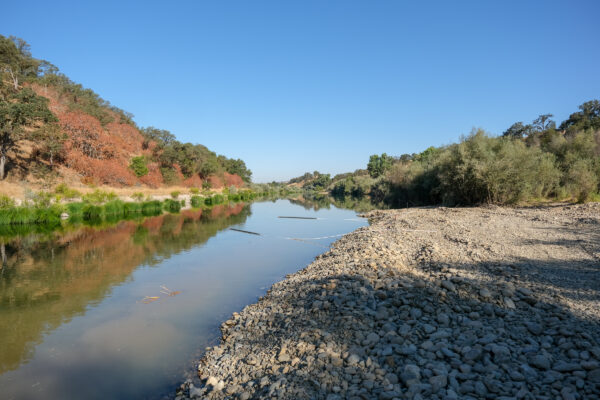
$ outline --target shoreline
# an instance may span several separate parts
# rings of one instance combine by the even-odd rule
[[[531,398],[543,396],[577,399],[600,395],[600,202],[581,205],[528,208],[481,207],[454,209],[441,207],[367,212],[371,225],[345,235],[309,265],[272,286],[259,301],[244,308],[221,326],[222,343],[207,350],[199,364],[200,383],[187,382],[178,390],[177,398],[289,398],[350,399],[439,398]]]

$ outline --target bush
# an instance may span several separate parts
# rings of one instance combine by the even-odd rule
[[[129,202],[125,203],[123,208],[125,216],[126,215],[130,215],[140,213],[142,212],[142,205],[138,202]]]
[[[164,209],[169,212],[179,212],[181,208],[181,203],[178,201],[170,199],[166,199],[164,202]]]
[[[206,181],[206,179],[202,184],[202,189],[211,189],[212,187],[212,185],[210,181]]]
[[[92,204],[85,204],[82,210],[82,215],[83,219],[88,221],[92,220],[97,220],[102,218],[103,209],[100,206]]]
[[[149,200],[151,201],[146,201],[142,203],[142,213],[145,215],[156,215],[161,213],[162,211],[162,204],[160,201],[156,200]]]
[[[104,210],[103,214],[106,216],[123,216],[124,214],[124,202],[120,200],[113,200],[108,202],[103,206]]]
[[[70,217],[78,216],[82,216],[85,203],[79,202],[75,203],[68,203],[66,206],[67,213],[68,213]]]
[[[142,202],[144,200],[145,196],[142,192],[134,192],[131,196],[131,198],[138,202]]]
[[[203,202],[203,198],[199,196],[195,195],[191,197],[190,202],[191,206],[195,208],[199,208],[204,204]]]
[[[146,175],[150,172],[147,166],[147,162],[146,157],[142,156],[137,156],[132,158],[129,167],[134,173],[138,178]]]
[[[191,187],[189,190],[192,195],[198,195],[200,193],[200,189],[199,189],[195,187]]]
[[[8,196],[4,195],[0,195],[0,209],[7,209],[15,207],[15,200]]]
[[[566,187],[570,194],[576,198],[578,202],[586,202],[598,188],[598,177],[595,173],[592,160],[578,160],[573,163],[566,174]]]
[[[74,189],[69,188],[65,183],[61,183],[55,187],[54,192],[56,194],[62,196],[62,198],[67,199],[81,198],[81,193],[78,191]]]
[[[170,194],[172,198],[173,199],[177,199],[179,197],[180,193],[180,191],[172,191]]]
[[[95,204],[101,204],[113,200],[117,199],[118,196],[113,192],[104,191],[100,189],[96,189],[94,192],[86,194],[81,197],[84,202]]]

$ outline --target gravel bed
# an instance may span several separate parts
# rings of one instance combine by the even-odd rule
[[[421,208],[368,212],[371,225],[344,236],[309,266],[274,285],[256,304],[249,305],[222,325],[222,344],[208,349],[198,366],[201,385],[186,382],[177,392],[178,398],[237,399],[265,398],[296,399],[600,399],[600,203],[582,205],[560,205],[535,208],[478,207],[474,208]]]

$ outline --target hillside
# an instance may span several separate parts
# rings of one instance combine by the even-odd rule
[[[238,187],[250,182],[251,172],[242,161],[215,154],[203,145],[179,142],[169,131],[152,127],[142,128],[135,123],[131,114],[112,106],[91,90],[73,82],[50,63],[33,57],[26,42],[14,37],[6,38],[0,34],[0,175],[2,188],[23,184],[46,187],[62,182],[75,186],[147,187],[156,188],[173,185],[191,187],[217,188],[234,185]]]

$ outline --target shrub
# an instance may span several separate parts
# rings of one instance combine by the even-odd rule
[[[124,202],[120,200],[113,200],[108,202],[103,206],[104,210],[104,215],[116,216],[120,216],[124,215]]]
[[[210,181],[205,180],[202,184],[202,189],[211,189],[212,187],[212,185]]]
[[[59,205],[54,204],[48,208],[38,208],[34,209],[34,217],[35,223],[42,224],[56,224],[60,222],[60,215],[65,209]]]
[[[166,211],[173,212],[179,212],[181,208],[181,203],[178,201],[170,199],[166,199],[164,202],[164,208]]]
[[[177,199],[179,197],[180,193],[180,191],[172,191],[170,194],[172,198],[173,199]]]
[[[129,167],[134,173],[138,178],[146,175],[150,172],[147,166],[147,162],[146,157],[142,156],[137,156],[132,158]]]
[[[145,215],[157,215],[161,213],[162,211],[162,204],[160,201],[156,200],[149,200],[151,201],[146,201],[142,203],[142,213]]]
[[[131,196],[134,200],[138,202],[142,202],[144,200],[145,196],[143,193],[139,192],[134,192]]]
[[[143,212],[142,211],[142,205],[138,202],[128,202],[126,203],[125,203],[123,208],[124,212],[125,215],[129,215],[139,213]]]
[[[83,210],[85,206],[85,203],[79,202],[69,203],[66,206],[67,213],[68,213],[70,217],[78,216],[82,216],[83,214]]]
[[[566,177],[567,185],[567,190],[576,198],[578,202],[586,202],[598,188],[598,177],[594,172],[592,160],[576,160],[569,169]]]
[[[82,216],[84,220],[97,220],[102,218],[102,213],[103,209],[100,206],[92,204],[85,204],[82,210]]]
[[[82,200],[89,203],[96,204],[101,204],[113,200],[117,199],[118,196],[113,192],[104,191],[100,189],[96,189],[91,193],[86,194],[82,196]]]
[[[191,197],[190,202],[192,207],[196,208],[200,208],[203,204],[203,198],[199,196],[195,195]]]
[[[191,187],[189,190],[191,194],[196,195],[198,195],[200,193],[200,189],[199,189],[195,187]]]
[[[8,196],[4,195],[0,195],[0,209],[6,209],[15,207],[15,200]]]
[[[81,193],[78,191],[74,189],[69,188],[65,183],[61,183],[55,187],[54,192],[56,194],[62,196],[62,198],[67,199],[81,198]]]

